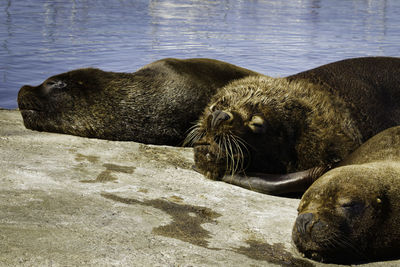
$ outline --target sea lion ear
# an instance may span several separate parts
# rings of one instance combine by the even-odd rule
[[[251,120],[248,124],[248,126],[251,130],[254,133],[258,134],[262,134],[266,132],[266,125],[265,120],[260,116],[256,115],[254,116],[253,116]]]

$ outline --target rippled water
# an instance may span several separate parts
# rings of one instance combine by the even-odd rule
[[[37,85],[49,76],[77,68],[92,66],[111,71],[131,72],[148,63],[164,57],[188,58],[193,57],[204,57],[222,60],[273,76],[284,76],[344,58],[363,56],[400,56],[400,0],[292,0],[288,1],[256,0],[61,0],[54,1],[38,0],[0,0],[0,107],[17,108],[16,98],[19,88],[25,84]]]

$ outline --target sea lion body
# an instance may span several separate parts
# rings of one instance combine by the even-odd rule
[[[197,170],[212,179],[221,179],[224,175],[242,172],[251,173],[288,173],[300,171],[319,166],[332,166],[343,159],[373,135],[389,127],[400,124],[400,59],[383,57],[349,59],[329,64],[304,72],[283,78],[275,78],[259,76],[246,78],[232,82],[219,91],[212,99],[200,118],[197,126],[188,137],[195,145],[195,162]]]
[[[75,70],[51,77],[39,86],[24,86],[19,90],[18,103],[26,127],[35,130],[64,133],[81,136],[113,140],[131,140],[144,143],[171,145],[180,145],[184,139],[187,131],[192,125],[217,90],[233,80],[238,79],[258,73],[224,62],[210,59],[188,59],[184,60],[167,58],[149,64],[133,73],[120,73],[108,72],[92,68]]]
[[[339,167],[333,169],[323,175],[304,193],[299,206],[299,214],[294,225],[292,237],[297,249],[306,256],[320,261],[342,263],[388,259],[398,257],[400,253],[400,125],[383,131],[366,142],[341,163]]]

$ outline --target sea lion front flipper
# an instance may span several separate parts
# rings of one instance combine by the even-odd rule
[[[233,175],[227,175],[222,178],[222,181],[255,191],[262,193],[273,195],[279,195],[291,193],[302,193],[306,191],[309,186],[323,174],[331,168],[329,167],[316,167],[303,171],[285,174],[276,174],[254,173],[246,175],[241,175],[237,174]]]

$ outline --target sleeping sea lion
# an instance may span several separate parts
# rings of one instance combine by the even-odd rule
[[[145,66],[134,73],[122,73],[108,72],[92,68],[75,70],[51,77],[38,86],[23,86],[20,90],[18,96],[18,104],[26,127],[33,130],[63,133],[81,136],[113,140],[130,140],[145,143],[169,145],[180,145],[184,139],[188,129],[192,126],[217,90],[233,80],[238,79],[251,75],[258,75],[258,73],[221,61],[201,58],[184,60],[169,58],[157,61]]]
[[[196,125],[187,137],[186,142],[194,145],[196,169],[210,179],[223,180],[228,182],[271,194],[287,193],[291,191],[303,191],[322,173],[342,160],[370,137],[386,128],[400,124],[400,59],[387,57],[368,57],[343,60],[284,78],[274,78],[262,76],[253,76],[234,81],[223,88],[212,98]],[[276,178],[281,186],[276,188],[274,182]],[[286,174],[279,177],[267,174]],[[292,185],[302,183],[301,187]]]
[[[308,257],[319,261],[341,263],[353,263],[364,261],[391,259],[400,257],[400,125],[386,130],[371,138],[342,162],[340,166],[326,173],[321,177],[304,193],[298,209],[299,213],[293,228],[292,238],[299,251]]]

